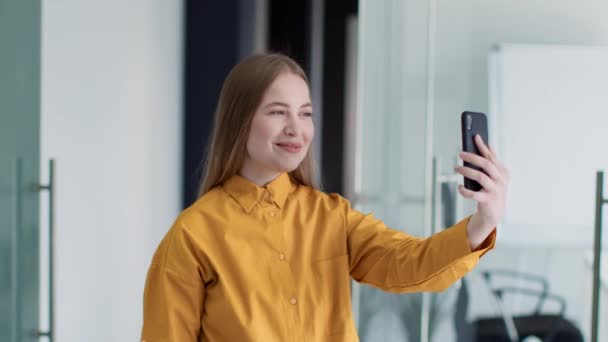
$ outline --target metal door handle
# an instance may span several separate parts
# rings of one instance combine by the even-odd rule
[[[604,198],[603,192],[604,182],[604,172],[598,171],[596,175],[596,186],[595,209],[595,222],[594,245],[593,278],[592,303],[592,315],[591,342],[597,342],[599,334],[599,297],[600,283],[601,281],[600,276],[601,266],[600,268],[602,245],[602,227],[603,205],[608,204],[608,199]]]
[[[45,185],[41,184],[37,186],[37,191],[48,191],[49,195],[49,213],[48,232],[49,254],[48,258],[49,276],[49,285],[48,289],[49,303],[49,311],[48,315],[49,319],[49,329],[46,331],[37,331],[35,335],[38,337],[48,337],[48,341],[51,342],[54,340],[54,223],[55,177],[54,179],[55,171],[55,159],[49,159],[49,183]]]

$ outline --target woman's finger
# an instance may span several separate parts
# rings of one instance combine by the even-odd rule
[[[460,158],[464,161],[468,162],[483,169],[492,179],[497,180],[501,180],[501,174],[499,170],[493,162],[483,157],[467,152],[460,152]]]
[[[467,189],[462,185],[458,185],[458,190],[463,197],[474,200],[479,203],[483,203],[485,202],[487,198],[487,194],[484,193],[480,191],[478,192]]]
[[[475,141],[476,145],[482,156],[486,158],[487,159],[493,159],[493,156],[490,150],[486,144],[483,140],[483,138],[478,134],[476,135],[475,136]]]
[[[493,157],[493,161],[498,168],[502,170],[506,169],[505,168],[504,166],[498,157],[498,156],[495,150],[490,146],[488,146],[489,150]]]
[[[495,182],[491,179],[484,173],[480,171],[467,167],[455,167],[455,171],[465,177],[476,181],[487,191],[493,192],[496,188]]]
[[[509,171],[499,159],[495,150],[490,146],[488,146],[489,150],[493,157],[492,160],[495,165],[498,169],[502,176],[501,178],[506,181],[507,181],[507,183],[510,178],[510,173]]]
[[[496,151],[490,146],[488,144],[488,147],[490,151],[490,152],[495,159],[498,159]]]

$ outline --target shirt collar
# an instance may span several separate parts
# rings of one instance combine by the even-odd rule
[[[288,173],[283,173],[266,185],[266,187],[262,187],[246,179],[239,175],[234,175],[223,183],[223,187],[241,206],[247,213],[251,212],[256,204],[260,201],[265,194],[269,194],[273,201],[279,208],[283,207],[289,193],[293,190],[295,186],[292,182]]]

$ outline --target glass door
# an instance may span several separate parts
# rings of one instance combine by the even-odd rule
[[[12,342],[38,340],[37,336],[39,317],[39,191],[38,186],[39,170],[40,40],[40,1],[0,1],[0,187],[0,340]]]
[[[435,23],[433,42],[436,52],[434,72],[435,94],[435,154],[448,160],[459,147],[458,112],[465,110],[481,111],[489,115],[490,141],[511,173],[507,210],[499,227],[496,248],[481,259],[476,268],[464,278],[462,286],[449,289],[454,301],[444,306],[450,317],[431,327],[436,332],[434,341],[476,341],[493,334],[495,339],[536,337],[542,340],[592,341],[592,271],[595,183],[596,172],[608,168],[606,128],[608,124],[605,94],[608,81],[608,37],[607,24],[595,14],[608,9],[608,5],[586,0],[576,5],[568,2],[518,4],[508,1],[464,1],[455,6],[453,2],[442,0],[434,1]],[[584,23],[587,30],[564,33],[563,26],[578,27]],[[582,142],[586,148],[583,154],[571,141]],[[475,210],[474,203],[467,202],[466,214]],[[443,172],[449,172],[454,165],[446,164]]]
[[[593,280],[594,203],[596,170],[608,170],[605,91],[608,80],[608,23],[596,14],[608,11],[608,5],[586,0],[575,5],[568,1],[524,3],[508,1],[389,0],[385,1],[359,0],[355,109],[347,125],[352,132],[346,147],[354,149],[347,167],[355,171],[347,177],[349,197],[361,211],[372,212],[392,227],[425,237],[476,211],[475,203],[461,198],[455,187],[463,179],[452,171],[461,148],[460,115],[464,110],[484,112],[489,116],[490,142],[512,174],[509,199],[495,248],[481,259],[476,268],[448,290],[438,294],[390,295],[365,286],[353,285],[353,303],[361,341],[476,341],[484,338],[508,340],[533,336],[546,340],[555,335],[570,341],[592,340],[592,305],[599,306],[599,322],[605,322],[607,282],[603,280],[598,299],[591,299]],[[526,326],[545,321],[547,330],[526,331]],[[600,324],[597,340],[606,340],[605,324]],[[600,272],[606,273],[605,262]]]
[[[372,212],[390,227],[417,236],[430,235],[431,221],[431,171],[432,165],[430,155],[432,141],[430,132],[432,121],[429,115],[432,103],[428,101],[428,48],[427,39],[428,23],[426,2],[394,0],[382,1],[362,0],[360,4],[356,30],[347,30],[357,33],[357,49],[349,49],[349,56],[357,55],[356,82],[346,81],[347,85],[357,83],[356,96],[346,101],[356,102],[355,110],[347,104],[347,129],[348,135],[347,152],[348,170],[354,170],[353,174],[347,176],[346,193],[358,210]],[[358,332],[362,341],[425,341],[425,328],[435,315],[428,294],[392,294],[353,282],[353,303]],[[354,93],[347,89],[347,94]]]

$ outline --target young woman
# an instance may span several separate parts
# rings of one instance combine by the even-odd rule
[[[483,168],[487,175],[470,168],[457,168],[457,172],[481,183],[485,189],[476,193],[460,187],[461,194],[478,202],[478,211],[454,226],[423,240],[386,227],[382,221],[353,209],[347,200],[336,194],[325,194],[315,187],[310,145],[314,135],[313,109],[306,75],[294,61],[284,55],[264,54],[247,58],[233,68],[224,83],[215,115],[215,125],[206,159],[206,171],[201,183],[200,198],[180,215],[157,249],[148,272],[144,297],[144,317],[142,341],[358,341],[351,306],[350,279],[395,293],[444,290],[472,269],[483,254],[494,246],[496,226],[503,215],[508,176],[495,155],[478,137],[477,143],[484,156],[461,154],[461,158]]]

